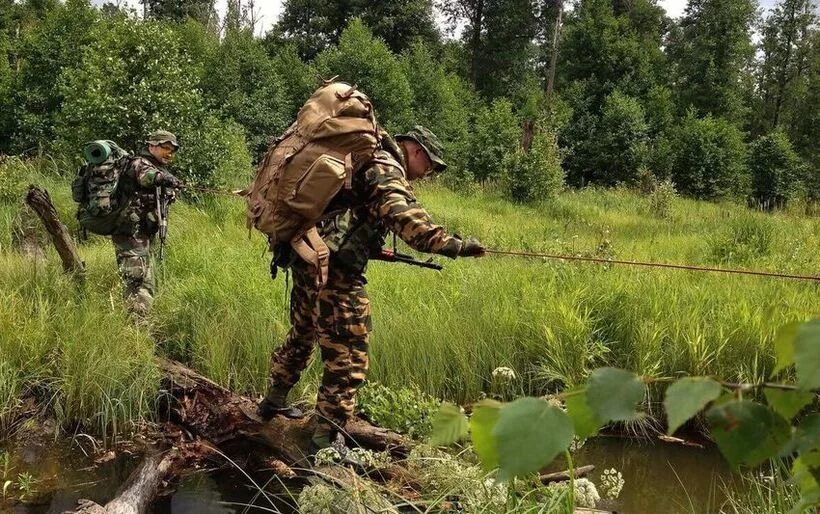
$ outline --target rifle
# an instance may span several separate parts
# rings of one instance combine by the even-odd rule
[[[168,191],[167,187],[163,185],[156,188],[157,202],[157,210],[159,226],[160,249],[158,256],[158,260],[161,261],[164,259],[164,251],[165,241],[167,236],[169,208],[172,201],[172,196]]]
[[[372,259],[390,262],[400,262],[411,265],[440,271],[444,268],[441,265],[434,263],[431,258],[426,261],[420,261],[415,259],[410,255],[399,253],[397,250],[397,236],[393,232],[392,249],[393,250],[383,249],[377,254],[371,257]]]

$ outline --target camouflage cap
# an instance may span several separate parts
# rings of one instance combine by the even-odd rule
[[[178,150],[180,146],[177,141],[177,137],[173,133],[163,130],[158,130],[150,133],[146,141],[147,145],[160,145],[166,143],[171,143]]]
[[[442,172],[448,167],[441,157],[443,154],[443,147],[437,136],[430,130],[420,125],[416,125],[409,131],[405,134],[400,134],[395,136],[395,140],[409,139],[415,141],[424,148],[433,164],[433,170],[436,172]]]

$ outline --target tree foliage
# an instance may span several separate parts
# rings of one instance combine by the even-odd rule
[[[528,152],[519,147],[505,159],[503,175],[505,191],[509,198],[517,202],[532,202],[546,200],[554,197],[562,190],[564,183],[564,173],[561,167],[561,154],[555,134],[549,131],[542,129],[536,132],[531,148]]]
[[[341,36],[338,46],[330,49],[317,56],[313,64],[321,75],[326,78],[337,76],[341,80],[357,85],[374,101],[380,121],[392,132],[404,130],[413,125],[412,106],[413,93],[408,79],[398,58],[390,52],[385,43],[375,38],[360,18],[352,20]]]
[[[208,26],[216,17],[216,12],[214,4],[214,0],[142,0],[142,3],[146,5],[148,14],[151,18],[159,20],[167,20],[177,22],[183,22],[189,17],[197,20]]]
[[[672,134],[672,146],[673,150],[671,176],[679,192],[696,198],[713,199],[745,195],[749,183],[746,165],[746,149],[742,134],[738,128],[727,120],[710,116],[699,118],[691,110]]]
[[[520,124],[512,109],[512,105],[507,99],[497,99],[489,106],[481,109],[477,116],[473,126],[473,131],[470,138],[466,164],[468,169],[477,180],[481,181],[494,180],[502,177],[505,167],[505,156],[515,152],[520,143]]]
[[[14,102],[16,107],[15,147],[18,151],[47,145],[54,140],[56,133],[56,119],[65,100],[63,91],[57,86],[64,71],[80,67],[86,47],[92,42],[99,15],[85,0],[67,0],[66,2],[46,11],[44,19],[24,39],[19,52],[20,63],[18,85]]]
[[[217,50],[205,61],[205,72],[203,76],[203,92],[212,109],[220,111],[223,116],[235,120],[245,129],[249,148],[254,155],[259,156],[267,149],[269,142],[283,132],[291,122],[286,94],[285,81],[279,74],[277,67],[260,42],[247,29],[228,30]]]
[[[749,146],[749,164],[752,188],[752,194],[755,200],[770,207],[782,207],[802,190],[804,168],[802,160],[793,149],[788,137],[782,131],[776,131],[768,135],[760,137]]]
[[[749,110],[744,102],[748,85],[745,71],[750,66],[754,51],[751,41],[752,26],[755,19],[755,3],[751,0],[690,0],[669,45],[669,53],[674,63],[673,73],[682,111],[692,108],[700,115],[710,114],[737,123],[744,122]]]
[[[335,45],[340,41],[343,29],[355,18],[360,18],[372,31],[375,36],[383,40],[393,52],[400,53],[411,46],[414,42],[420,41],[432,43],[438,41],[438,32],[433,19],[432,0],[402,0],[387,2],[372,2],[361,0],[286,0],[281,17],[272,34],[273,39],[285,40],[295,45],[301,57],[308,60]]]

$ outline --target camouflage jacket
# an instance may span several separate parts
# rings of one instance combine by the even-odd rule
[[[400,149],[393,144],[392,151],[379,150],[374,157],[381,161],[391,161],[392,165],[376,162],[355,174],[350,191],[343,191],[332,203],[329,210],[347,207],[343,213],[323,223],[319,228],[320,233],[332,252],[332,262],[352,272],[363,272],[370,257],[380,251],[390,230],[415,250],[427,253],[433,253],[455,258],[462,245],[461,239],[448,234],[443,227],[434,224],[426,210],[419,204],[405,175],[405,159]]]
[[[144,150],[136,157],[131,160],[125,172],[124,180],[126,181],[124,194],[130,197],[130,201],[124,213],[125,217],[136,231],[151,234],[155,233],[158,229],[156,188],[158,177],[162,174],[170,174],[151,154]]]

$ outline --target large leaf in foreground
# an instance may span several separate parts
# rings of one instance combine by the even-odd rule
[[[603,424],[594,413],[589,406],[585,389],[577,389],[567,393],[565,397],[565,402],[568,414],[573,421],[575,433],[580,439],[585,439],[596,434]]]
[[[794,343],[800,323],[795,322],[784,325],[777,330],[774,340],[774,346],[776,359],[776,363],[771,375],[773,376],[794,364]]]
[[[707,411],[706,416],[714,437],[722,453],[733,467],[742,465],[755,466],[774,456],[790,439],[790,426],[783,418],[764,405],[746,400],[732,400],[714,406]]]
[[[816,319],[803,324],[799,326],[794,341],[794,358],[798,381],[798,385],[805,390],[820,389],[820,319]]]
[[[452,444],[462,439],[468,433],[468,422],[466,417],[458,406],[446,402],[441,405],[439,410],[435,415],[432,421],[432,433],[430,443],[433,445],[447,445]]]
[[[498,477],[503,480],[537,471],[551,462],[559,454],[568,448],[573,439],[573,424],[569,417],[560,409],[550,405],[542,399],[528,397],[519,399],[502,407],[494,431],[498,447],[500,468]]]
[[[599,368],[594,371],[590,377],[587,387],[587,403],[597,418],[604,422],[613,421],[629,421],[637,418],[641,415],[637,410],[637,406],[644,398],[645,386],[641,378],[633,373],[618,368]]]
[[[476,454],[479,456],[482,468],[486,471],[492,470],[498,467],[498,451],[496,438],[493,432],[499,418],[499,412],[503,405],[499,402],[490,399],[486,399],[479,402],[474,405],[470,421],[470,427],[471,437]]]
[[[806,391],[801,391],[783,390],[772,388],[765,388],[764,392],[768,405],[776,412],[789,421],[814,399],[814,393]]]
[[[664,406],[668,419],[668,434],[672,435],[678,428],[704,408],[708,403],[719,397],[722,391],[721,385],[708,377],[686,377],[675,382],[666,391],[664,402]]]

